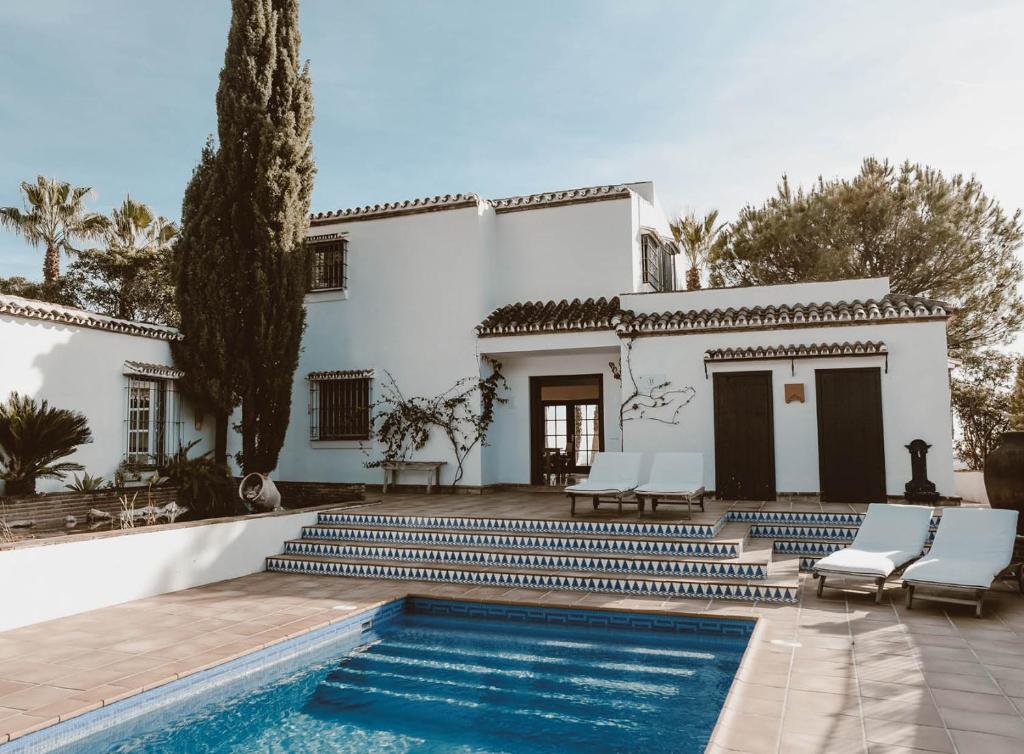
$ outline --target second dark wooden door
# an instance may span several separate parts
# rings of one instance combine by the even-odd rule
[[[771,372],[734,372],[714,374],[714,409],[716,496],[722,499],[774,500],[776,495],[774,444],[774,428]]]
[[[820,487],[822,500],[828,502],[865,503],[886,501],[884,452],[880,370],[875,368],[816,370],[816,381]]]

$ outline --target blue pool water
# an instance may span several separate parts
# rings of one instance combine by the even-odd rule
[[[261,674],[258,684],[234,680],[229,688],[204,698],[203,694],[117,729],[96,734],[72,744],[66,751],[112,754],[298,752],[390,753],[395,752],[535,753],[547,752],[703,752],[746,645],[746,636],[683,635],[680,628],[592,625],[601,619],[597,611],[559,611],[557,624],[544,611],[521,609],[514,619],[487,616],[485,605],[480,617],[431,614],[431,601],[422,601],[418,610],[414,606],[324,649],[297,669],[284,669],[271,679]],[[698,619],[688,618],[687,631]]]

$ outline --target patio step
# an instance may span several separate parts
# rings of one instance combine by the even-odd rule
[[[472,527],[448,528],[423,526],[390,528],[383,524],[355,525],[322,524],[302,528],[302,540],[309,540],[370,545],[459,548],[481,548],[501,550],[527,550],[609,556],[634,556],[731,559],[742,557],[751,526],[744,524],[724,524],[712,536],[701,539],[684,539],[659,536],[617,535],[613,536],[597,533],[572,533],[561,535],[546,533],[507,533],[476,529]]]
[[[799,587],[796,578],[757,580],[666,576],[602,574],[572,569],[516,569],[508,567],[465,565],[456,566],[397,562],[349,557],[342,558],[284,554],[267,558],[267,570],[279,572],[379,579],[440,582],[477,586],[611,593],[635,596],[647,596],[775,602],[795,602],[798,598]]]
[[[765,547],[749,551],[741,558],[719,559],[681,559],[669,553],[623,554],[560,552],[547,548],[532,549],[524,547],[496,549],[492,546],[481,545],[439,546],[411,546],[304,538],[285,542],[285,555],[364,560],[411,562],[435,566],[476,566],[490,568],[619,573],[642,576],[688,577],[762,580],[768,577],[772,549]],[[651,543],[676,547],[679,543]]]
[[[340,512],[321,512],[318,516],[318,524],[324,526],[360,526],[392,530],[404,529],[487,532],[510,534],[549,535],[576,535],[694,540],[714,538],[727,523],[725,515],[707,515],[690,520],[662,521],[638,518],[626,521],[588,518],[558,519],[537,519],[465,516],[426,516]]]

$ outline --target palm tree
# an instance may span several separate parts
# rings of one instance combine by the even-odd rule
[[[76,251],[72,243],[75,239],[85,239],[97,237],[106,229],[108,221],[104,214],[85,212],[84,201],[92,191],[90,187],[74,187],[70,183],[38,176],[35,183],[23,182],[19,185],[24,198],[24,208],[10,207],[0,207],[0,225],[22,236],[32,245],[45,247],[43,270],[44,279],[49,282],[56,281],[60,275],[60,251],[68,253]]]
[[[105,248],[80,251],[73,270],[86,276],[92,283],[85,295],[88,305],[101,313],[120,318],[165,321],[173,317],[173,276],[171,272],[173,245],[178,233],[176,225],[165,217],[156,215],[150,207],[127,196],[121,205],[113,210],[103,234]]]
[[[688,212],[671,225],[674,238],[678,242],[690,265],[686,274],[687,290],[693,290],[701,288],[700,270],[706,264],[715,245],[722,233],[724,225],[716,224],[718,219],[718,210],[711,210],[701,218],[692,211]]]

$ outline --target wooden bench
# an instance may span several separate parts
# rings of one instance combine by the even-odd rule
[[[433,487],[440,484],[440,468],[447,463],[443,461],[384,461],[381,465],[384,475],[382,492],[386,495],[389,484],[395,484],[397,472],[402,471],[416,471],[425,472],[427,476],[426,485],[426,494],[431,494]]]

